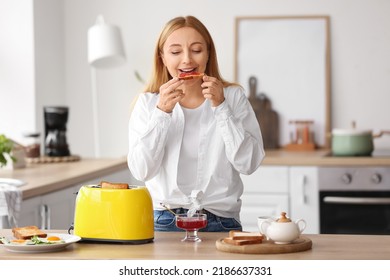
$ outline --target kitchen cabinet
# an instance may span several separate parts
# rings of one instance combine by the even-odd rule
[[[78,187],[73,186],[65,189],[25,200],[22,202],[21,213],[19,222],[19,226],[36,225],[43,229],[67,229],[73,221],[75,200]]]
[[[244,231],[258,231],[257,222],[257,217],[262,216],[278,216],[282,211],[289,212],[289,168],[286,166],[262,166],[251,175],[243,175],[241,176],[244,186],[244,192],[242,196],[242,207],[240,217]]]
[[[319,188],[318,167],[311,167],[303,166],[301,167],[295,166],[289,168],[289,176],[290,180],[289,184],[290,204],[290,216],[293,220],[302,219],[306,220],[306,228],[303,233],[311,233],[315,234],[319,233],[319,223],[320,219],[319,214]]]
[[[257,171],[248,176],[242,176],[244,187],[244,192],[242,198],[241,221],[243,226],[243,230],[250,231],[258,231],[257,222],[257,217],[262,216],[266,216],[279,217],[281,212],[287,212],[288,216],[295,220],[301,218],[305,220],[307,225],[304,233],[319,233],[319,206],[318,173],[318,167],[312,166],[261,166]]]
[[[74,216],[76,194],[81,186],[89,184],[96,184],[103,180],[115,182],[127,182],[130,184],[134,184],[129,175],[129,171],[127,169],[83,182],[79,184],[67,187],[61,190],[23,200],[21,208],[20,220],[19,221],[19,226],[36,225],[44,229],[68,229],[73,222]]]

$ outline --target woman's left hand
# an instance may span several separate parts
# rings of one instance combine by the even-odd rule
[[[203,87],[202,92],[205,98],[210,100],[212,102],[212,106],[215,107],[219,106],[225,99],[224,96],[223,86],[222,82],[217,79],[213,77],[207,76],[205,75],[203,78],[202,89]]]

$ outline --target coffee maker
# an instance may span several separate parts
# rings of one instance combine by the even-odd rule
[[[51,107],[44,107],[45,136],[45,144],[44,146],[45,156],[58,157],[70,156],[70,153],[66,137],[66,125],[68,118],[68,107]]]

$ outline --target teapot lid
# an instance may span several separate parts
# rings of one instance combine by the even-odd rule
[[[286,212],[282,212],[281,215],[281,217],[275,221],[278,222],[283,223],[287,222],[291,222],[291,219],[286,217]]]

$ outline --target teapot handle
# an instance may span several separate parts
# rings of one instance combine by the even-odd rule
[[[300,232],[301,233],[303,232],[306,227],[306,221],[302,219],[299,219],[295,221],[296,226],[297,225]],[[300,225],[301,223],[301,227]]]
[[[271,222],[267,220],[266,220],[262,222],[261,225],[260,229],[260,233],[266,235],[267,237],[267,229],[271,224]]]

